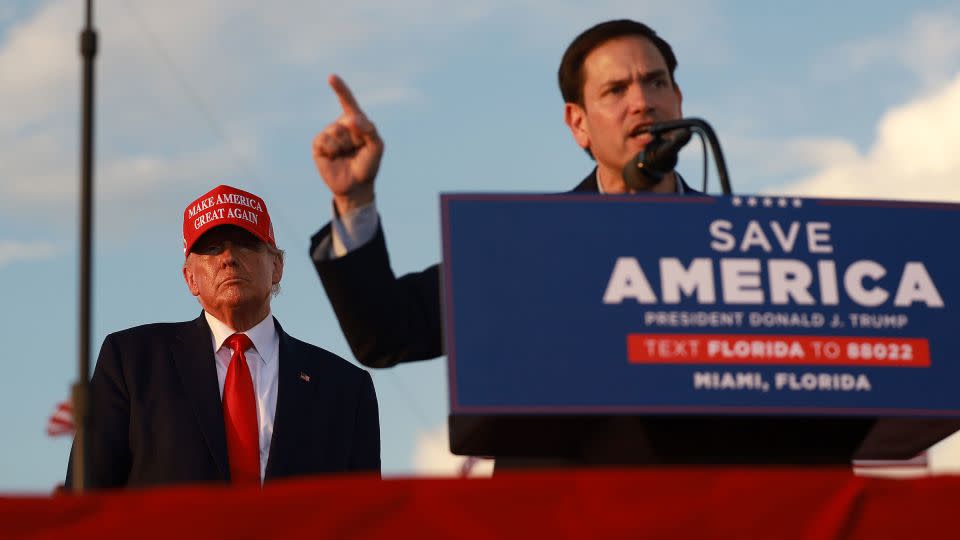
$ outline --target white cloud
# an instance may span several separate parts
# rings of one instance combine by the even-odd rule
[[[678,27],[680,8],[665,8],[652,1],[637,4],[614,0],[589,5],[532,0],[519,4],[502,0],[476,0],[468,3],[422,0],[396,3],[374,0],[339,3],[291,0],[268,7],[258,0],[173,0],[166,2],[128,0],[98,4],[94,20],[101,44],[96,61],[96,196],[102,208],[124,209],[123,203],[170,193],[187,182],[231,176],[238,172],[251,177],[263,166],[261,148],[275,136],[267,126],[281,125],[286,135],[290,123],[326,122],[337,105],[324,81],[329,71],[340,70],[347,78],[366,109],[422,100],[417,78],[435,64],[456,60],[463,31],[488,23],[492,32],[507,25],[530,29],[522,36],[569,34],[568,27],[579,30],[593,19],[640,12]],[[81,62],[77,42],[83,23],[82,3],[71,0],[48,0],[14,22],[0,44],[0,102],[5,106],[0,122],[0,211],[6,215],[27,216],[42,212],[71,219],[79,184],[78,130]],[[114,216],[131,226],[149,219],[145,213]],[[560,30],[551,23],[564,21]]]
[[[960,73],[953,80],[937,91],[889,111],[879,121],[874,142],[866,154],[854,153],[844,150],[837,153],[830,162],[810,176],[777,189],[778,192],[814,196],[909,199],[937,201],[960,201],[960,152],[956,152],[956,142],[960,140]]]
[[[413,457],[413,467],[416,474],[423,476],[459,476],[465,463],[468,458],[450,453],[449,446],[449,440],[446,425],[443,424],[427,432],[421,432],[417,437]],[[487,459],[481,459],[475,462],[470,469],[469,477],[484,477],[491,476],[493,471],[493,460]]]
[[[109,222],[130,224],[132,220],[154,220],[157,208],[149,204],[134,204],[149,200],[165,192],[175,192],[199,179],[213,182],[221,179],[257,177],[250,170],[250,163],[255,161],[256,150],[252,141],[233,140],[220,145],[167,155],[145,151],[125,155],[119,154],[99,163],[95,173],[94,195],[99,218]],[[63,160],[63,147],[51,135],[12,139],[3,168],[4,181],[0,187],[0,208],[6,216],[34,217],[39,213],[45,215],[48,222],[73,223],[79,192],[79,168],[75,159]],[[68,153],[74,159],[76,149]]]
[[[40,10],[24,23],[11,29],[0,49],[0,102],[4,103],[5,113],[0,118],[0,136],[35,127],[38,123],[49,120],[50,113],[56,110],[55,104],[64,102],[79,73],[77,47],[77,40],[81,3],[62,1]]]
[[[956,32],[960,24],[960,16],[954,11],[946,11],[938,13],[921,13],[914,17],[907,31],[907,48],[899,50],[901,60],[905,66],[915,72],[928,87],[944,83],[955,70],[960,56],[960,33]],[[896,43],[888,37],[886,43]]]
[[[272,115],[278,102],[287,113],[302,116],[288,96],[299,95],[299,99],[336,103],[330,95],[312,96],[301,89],[322,86],[332,60],[367,55],[355,76],[357,93],[368,107],[417,100],[420,94],[410,80],[421,68],[416,62],[392,63],[370,53],[393,44],[402,58],[404,48],[428,46],[409,37],[421,27],[429,27],[432,34],[448,33],[484,14],[482,1],[465,8],[434,0],[397,4],[370,1],[336,5],[294,0],[268,10],[256,0],[151,2],[128,0],[98,5],[95,22],[101,48],[96,60],[96,171],[98,195],[115,200],[140,188],[161,189],[182,177],[203,178],[210,166],[195,167],[196,163],[241,162],[245,169],[257,158],[262,126],[256,122]],[[0,203],[11,211],[47,210],[51,204],[72,205],[77,192],[80,59],[76,42],[83,23],[81,3],[69,0],[49,1],[10,29],[0,47],[0,99],[6,112],[0,118]],[[216,172],[220,177],[236,167]]]
[[[511,1],[500,2],[518,26],[528,26],[528,40],[543,40],[547,36],[546,46],[559,57],[560,52],[577,34],[592,25],[606,20],[628,18],[648,24],[672,45],[683,66],[700,65],[717,65],[727,63],[733,57],[726,41],[720,38],[728,28],[726,13],[708,0],[676,0],[672,2],[664,2],[657,0],[597,0],[590,2],[575,0],[527,0],[523,2]],[[689,55],[685,51],[696,52]]]
[[[282,82],[275,75],[286,68],[315,69],[336,60],[391,47],[395,54],[412,47],[425,47],[426,36],[453,34],[461,27],[483,17],[490,2],[472,2],[466,7],[436,0],[390,3],[371,0],[337,4],[292,0],[267,9],[257,0],[175,0],[160,3],[135,0],[98,4],[95,23],[101,46],[96,61],[100,104],[121,108],[134,120],[144,117],[163,121],[164,111],[137,111],[137,107],[172,94],[184,99],[184,83],[200,98],[223,113],[223,105],[249,99]],[[14,114],[1,117],[0,133],[24,128],[67,109],[74,111],[81,65],[76,43],[82,24],[82,4],[71,0],[53,0],[10,31],[0,50],[0,99]],[[392,81],[380,77],[377,88],[389,88]],[[376,65],[377,60],[365,57],[365,65]],[[415,39],[424,28],[430,30],[422,37]],[[156,128],[155,123],[137,126]]]
[[[795,138],[785,142],[771,138],[756,138],[733,135],[725,137],[722,141],[725,158],[731,164],[750,164],[747,171],[734,170],[730,171],[737,178],[737,185],[733,186],[736,191],[751,191],[751,187],[757,184],[769,184],[772,178],[794,178],[799,174],[827,167],[834,163],[847,161],[857,157],[857,150],[851,142],[839,138],[821,137],[811,137]],[[687,152],[683,170],[699,171],[701,167],[700,160],[700,151],[697,147],[694,152]]]
[[[901,30],[849,43],[831,52],[832,58],[821,65],[823,75],[831,72],[834,76],[849,77],[849,70],[860,71],[876,66],[888,69],[892,61],[897,63],[917,77],[927,89],[943,85],[960,66],[960,32],[956,32],[960,24],[960,14],[956,8],[945,8],[938,11],[929,11],[916,14]]]
[[[53,244],[40,242],[29,243],[16,241],[4,240],[0,240],[0,268],[17,262],[26,261],[48,259],[54,257],[58,251]]]
[[[80,59],[76,45],[82,22],[81,3],[62,0],[48,3],[10,31],[0,50],[0,100],[12,114],[3,114],[0,126],[0,176],[6,180],[0,187],[0,203],[7,214],[44,212],[66,218],[74,208],[79,182],[78,128]],[[96,25],[100,35],[101,49],[96,61],[96,92],[98,109],[96,119],[95,196],[108,202],[157,185],[161,173],[168,184],[195,171],[185,168],[177,174],[170,174],[172,165],[193,165],[199,154],[218,153],[217,146],[233,146],[235,141],[185,136],[176,132],[196,133],[196,126],[174,125],[192,114],[170,114],[175,108],[165,96],[181,96],[168,75],[151,62],[152,50],[128,15],[119,2],[98,6]],[[183,38],[170,40],[177,47],[202,48],[202,41],[188,36],[205,36],[211,20],[201,1],[180,24],[185,32]],[[159,17],[152,18],[160,25],[169,24]],[[168,10],[167,22],[177,11]],[[176,149],[177,142],[190,148]]]

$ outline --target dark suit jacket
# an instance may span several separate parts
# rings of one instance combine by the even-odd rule
[[[229,482],[230,477],[224,423],[210,329],[203,314],[190,322],[149,324],[110,334],[103,343],[91,383],[89,446],[87,486],[97,488],[205,482]],[[378,407],[370,374],[332,353],[289,336],[274,319],[279,338],[277,407],[265,480],[289,476],[350,471],[380,471],[380,448]],[[72,459],[65,486],[72,486]]]
[[[312,256],[319,244],[331,234],[329,223],[312,237],[310,253],[343,332],[356,358],[364,365],[377,368],[389,367],[404,362],[435,358],[444,354],[443,344],[440,265],[433,265],[422,271],[408,274],[397,279],[392,270],[382,229],[378,228],[375,237],[368,243],[342,257],[329,260],[318,260]],[[569,193],[599,193],[595,169]],[[699,196],[703,194],[691,188],[680,178],[686,193]]]
[[[383,232],[380,228],[370,242],[342,257],[330,260],[318,260],[312,257],[318,247],[331,233],[329,224],[312,237],[310,252],[317,271],[340,323],[343,332],[357,359],[366,366],[380,368],[393,366],[397,363],[435,358],[444,354],[442,322],[441,277],[439,265],[397,278],[391,268]],[[559,420],[563,430],[573,430],[576,442],[572,446],[560,449],[551,457],[541,455],[536,457],[497,456],[496,470],[619,464],[645,462],[649,449],[644,430],[636,417],[592,417],[567,417]],[[573,189],[570,193],[599,193],[595,170]],[[703,195],[683,182],[684,192],[691,195]],[[553,429],[536,422],[531,429]]]

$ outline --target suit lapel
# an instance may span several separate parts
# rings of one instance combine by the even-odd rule
[[[596,174],[596,168],[594,168],[592,172],[585,177],[583,181],[570,191],[570,193],[583,193],[587,192],[592,193],[599,193],[598,180]],[[677,179],[683,186],[685,194],[694,195],[703,195],[704,193],[694,189],[688,185],[683,177],[678,173],[676,173]]]
[[[583,181],[570,191],[571,193],[588,192],[599,193],[598,183],[596,173],[596,168],[594,168],[592,172],[585,177]]]
[[[326,383],[321,376],[319,363],[311,361],[309,353],[305,351],[302,344],[284,332],[278,321],[274,320],[279,339],[277,406],[274,419],[274,427],[265,479],[286,476],[294,472],[303,472],[297,464],[305,460],[314,467],[321,463],[323,456],[308,454],[316,452],[315,438],[318,432],[322,436],[328,432],[328,415],[333,408],[317,401],[329,401],[334,394],[326,387]]]
[[[224,422],[210,329],[202,313],[199,318],[184,325],[175,342],[171,345],[174,363],[179,374],[187,397],[193,408],[200,429],[223,479],[228,480],[228,465]]]
[[[693,195],[704,195],[705,193],[695,189],[688,185],[683,177],[678,173],[676,173],[676,178],[677,176],[678,181],[682,183],[684,190],[684,194]]]

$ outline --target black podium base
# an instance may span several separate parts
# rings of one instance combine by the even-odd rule
[[[877,418],[873,417],[725,416],[558,416],[468,415],[454,414],[449,417],[450,446],[453,454],[516,458],[517,463],[544,458],[545,463],[595,465],[678,464],[712,464],[805,465],[850,464],[853,459],[909,459],[960,428],[960,419]]]

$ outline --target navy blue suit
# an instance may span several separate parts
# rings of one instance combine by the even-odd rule
[[[439,265],[433,265],[422,271],[407,274],[397,278],[392,271],[382,229],[378,228],[377,233],[371,241],[342,257],[328,260],[313,259],[316,270],[322,282],[339,321],[343,332],[356,358],[364,365],[377,368],[389,367],[401,362],[429,359],[444,355]],[[599,193],[595,169],[569,193]],[[329,224],[313,235],[310,250],[311,257],[321,242],[331,234]],[[682,179],[685,194],[703,195],[689,186]]]
[[[91,383],[89,446],[87,487],[99,488],[205,482],[224,483],[230,480],[225,430],[211,334],[203,314],[189,322],[149,324],[110,334],[103,343]],[[378,407],[370,374],[330,352],[288,336],[274,318],[279,338],[277,406],[265,481],[288,476],[355,471],[380,471],[380,447]],[[72,486],[72,464],[68,467],[66,487]]]
[[[441,278],[439,265],[433,265],[422,271],[396,277],[392,271],[382,229],[378,229],[371,241],[342,257],[329,260],[313,259],[317,271],[354,355],[364,365],[377,368],[390,367],[398,363],[434,358],[444,354],[442,319]],[[592,417],[564,418],[564,429],[573,429],[583,437],[578,447],[558,450],[557,455],[533,457],[497,456],[496,469],[583,466],[589,464],[619,464],[635,462],[647,451],[642,429],[633,417]],[[573,189],[570,193],[600,193],[595,170]],[[310,249],[311,256],[331,232],[329,224],[313,236]],[[684,192],[691,195],[703,195],[683,182]],[[537,429],[545,429],[539,423]]]

